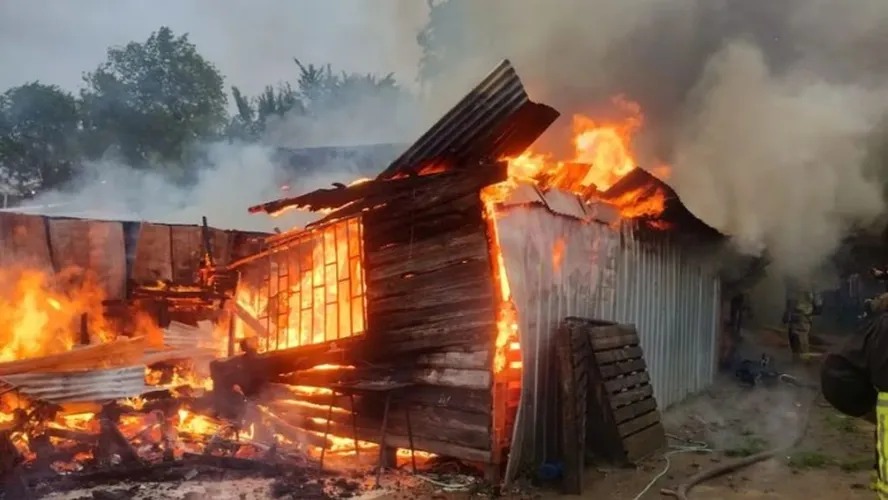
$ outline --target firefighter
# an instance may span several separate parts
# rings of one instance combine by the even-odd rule
[[[873,486],[880,499],[888,500],[888,313],[888,292],[872,300],[867,301],[865,305],[868,315],[867,319],[841,349],[826,356],[821,367],[821,389],[826,400],[837,410],[847,415],[865,419],[876,424],[875,449],[876,453],[875,470]]]
[[[809,339],[813,321],[813,317],[820,314],[822,307],[822,303],[818,294],[799,284],[795,284],[789,287],[783,319],[783,323],[787,325],[787,329],[790,347],[792,351],[793,358],[796,362],[808,355],[810,346]]]

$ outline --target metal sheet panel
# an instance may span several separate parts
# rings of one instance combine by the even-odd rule
[[[29,397],[43,401],[56,403],[106,401],[138,396],[147,390],[144,380],[145,372],[145,365],[137,365],[122,368],[56,373],[24,373],[3,376],[0,381],[13,387]]]
[[[387,179],[396,175],[414,172],[425,166],[443,162],[457,168],[469,168],[473,162],[485,159],[497,159],[503,156],[518,154],[538,138],[560,114],[548,106],[531,102],[516,72],[508,60],[504,60],[484,79],[379,175],[378,179]]]
[[[214,334],[214,324],[209,321],[200,321],[197,326],[192,326],[173,320],[163,332],[163,340],[164,346],[174,349],[204,348],[216,350],[219,350],[223,343],[215,339]]]
[[[557,390],[554,367],[551,360],[552,334],[562,318],[572,315],[588,317],[607,317],[613,309],[614,252],[619,243],[618,234],[606,225],[586,222],[570,217],[555,215],[543,205],[507,207],[497,218],[497,230],[513,300],[518,312],[520,344],[523,364],[521,401],[515,423],[512,445],[506,477],[511,480],[520,470],[537,467],[546,458],[556,458],[557,422],[556,407],[549,402]]]
[[[497,227],[505,265],[518,315],[523,368],[521,397],[506,477],[510,480],[521,470],[539,465],[543,460],[555,458],[557,417],[551,397],[557,390],[551,358],[553,333],[563,318],[572,315],[632,323],[637,326],[654,387],[654,393],[662,409],[705,387],[714,378],[719,286],[716,276],[698,266],[677,247],[667,242],[643,243],[636,239],[631,228],[616,229],[611,226],[557,215],[539,205],[504,207],[497,218]]]
[[[718,317],[720,298],[720,282],[715,271],[706,268],[679,247],[662,239],[640,241],[632,227],[624,225],[622,232],[622,243],[618,258],[615,308],[611,319],[618,322],[635,324],[637,328],[648,365],[655,396],[662,410],[705,388],[714,378],[716,372]]]
[[[558,189],[549,189],[542,194],[549,209],[556,214],[567,216],[579,219],[586,219],[586,213],[583,204],[577,195],[569,192]]]

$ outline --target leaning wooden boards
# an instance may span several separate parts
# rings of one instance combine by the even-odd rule
[[[582,329],[587,333],[592,353],[592,358],[589,367],[589,401],[587,417],[587,442],[591,453],[601,458],[621,463],[634,462],[665,446],[665,434],[637,333],[633,325],[604,325],[599,321],[571,318],[564,322],[574,329]]]

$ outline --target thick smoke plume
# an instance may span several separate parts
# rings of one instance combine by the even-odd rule
[[[293,172],[285,169],[276,157],[275,149],[264,145],[246,144],[213,143],[204,146],[206,159],[194,166],[198,174],[194,182],[176,183],[161,170],[136,169],[119,162],[105,161],[86,163],[84,173],[71,185],[62,190],[46,192],[15,211],[110,220],[141,220],[180,224],[199,224],[202,216],[207,216],[210,225],[221,228],[262,231],[283,230],[303,226],[319,217],[315,214],[292,210],[274,218],[263,214],[248,214],[247,207],[260,203],[329,186],[334,182],[347,182],[357,177],[355,166],[340,162],[312,175],[294,176]]]
[[[877,0],[840,3],[823,0],[750,1],[682,0],[595,1],[494,0],[482,2],[453,0],[434,10],[438,27],[426,34],[441,47],[426,72],[446,75],[438,89],[457,88],[453,82],[470,81],[499,59],[510,57],[535,97],[554,106],[564,113],[602,113],[597,107],[619,93],[639,102],[646,116],[646,127],[636,146],[642,165],[672,164],[671,182],[690,209],[705,221],[732,236],[741,250],[755,254],[767,247],[775,265],[788,274],[806,274],[828,256],[851,226],[868,222],[884,210],[881,179],[870,177],[865,166],[873,140],[873,128],[888,110],[888,94],[878,87],[888,74],[888,57],[883,47],[888,27],[888,4]],[[566,147],[569,120],[562,120],[541,143],[544,148]]]
[[[733,237],[739,249],[754,255],[767,248],[774,264],[787,274],[806,274],[825,259],[849,230],[882,215],[887,129],[876,127],[888,111],[888,95],[880,86],[888,75],[888,51],[884,51],[888,22],[888,4],[882,0],[839,2],[828,0],[633,0],[484,0],[449,0],[368,2],[327,10],[309,25],[348,32],[332,44],[315,29],[294,45],[287,40],[287,29],[260,29],[260,38],[243,41],[246,25],[278,26],[285,17],[275,9],[221,9],[217,22],[168,7],[165,16],[176,19],[230,80],[254,93],[263,85],[294,78],[290,56],[330,61],[348,71],[394,73],[403,85],[411,86],[414,69],[419,68],[421,105],[386,113],[373,104],[354,108],[356,113],[337,113],[321,126],[288,117],[270,125],[263,143],[274,147],[411,141],[503,57],[514,63],[533,96],[566,114],[536,146],[557,153],[569,150],[570,115],[579,112],[606,119],[614,95],[622,94],[640,104],[646,123],[635,146],[641,166],[672,165],[670,180],[688,206],[702,219]],[[279,194],[270,174],[276,168],[253,147],[235,151],[226,145],[197,189],[207,195],[180,194],[183,188],[143,181],[166,197],[195,207],[194,213],[238,214],[221,225],[286,225],[245,215],[243,209],[250,203]],[[349,179],[330,170],[328,179],[307,180],[292,190]],[[419,38],[430,50],[424,55],[414,40],[424,21],[429,22]],[[152,190],[139,204],[158,207]],[[260,44],[270,50],[241,50],[231,44],[248,48]]]

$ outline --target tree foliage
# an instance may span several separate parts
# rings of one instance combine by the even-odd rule
[[[341,120],[369,101],[383,109],[403,101],[405,94],[391,74],[382,76],[334,71],[330,65],[305,64],[295,59],[298,72],[294,81],[266,87],[259,95],[249,97],[236,87],[231,88],[234,111],[229,117],[223,75],[203,57],[185,35],[176,35],[168,27],[161,27],[144,41],[110,48],[105,61],[84,76],[85,87],[75,96],[54,86],[33,82],[10,89],[0,95],[0,185],[15,194],[26,194],[58,187],[71,179],[84,161],[110,157],[139,168],[163,168],[186,179],[195,154],[201,153],[197,145],[221,138],[255,141],[263,138],[269,119],[285,120],[292,115],[304,121],[319,120],[329,113],[338,113],[332,121]],[[376,115],[364,108],[364,115]]]
[[[228,136],[233,139],[254,140],[264,132],[269,118],[274,117],[296,116],[304,118],[319,118],[329,113],[358,107],[369,99],[393,106],[404,97],[404,92],[397,83],[392,73],[384,76],[333,71],[330,65],[303,64],[300,60],[294,59],[299,72],[294,86],[288,83],[276,87],[269,86],[256,97],[248,98],[236,87],[231,88],[237,111],[228,128]]]
[[[429,15],[426,24],[417,35],[417,41],[422,51],[419,68],[419,80],[425,82],[430,82],[441,77],[447,72],[448,68],[466,53],[470,52],[469,39],[463,28],[463,24],[460,20],[467,14],[468,2],[473,0],[427,0]]]
[[[79,121],[77,103],[74,97],[55,86],[32,82],[7,90],[0,98],[0,172],[7,190],[14,194],[27,194],[38,189],[58,186],[71,178],[78,162],[79,155],[77,138]]]
[[[97,157],[114,147],[132,165],[180,161],[188,146],[196,140],[215,136],[222,130],[227,118],[223,78],[216,68],[199,54],[187,35],[175,36],[169,28],[163,26],[143,43],[132,42],[123,47],[115,47],[108,50],[106,62],[84,77],[87,87],[81,93],[86,152],[92,157]]]

